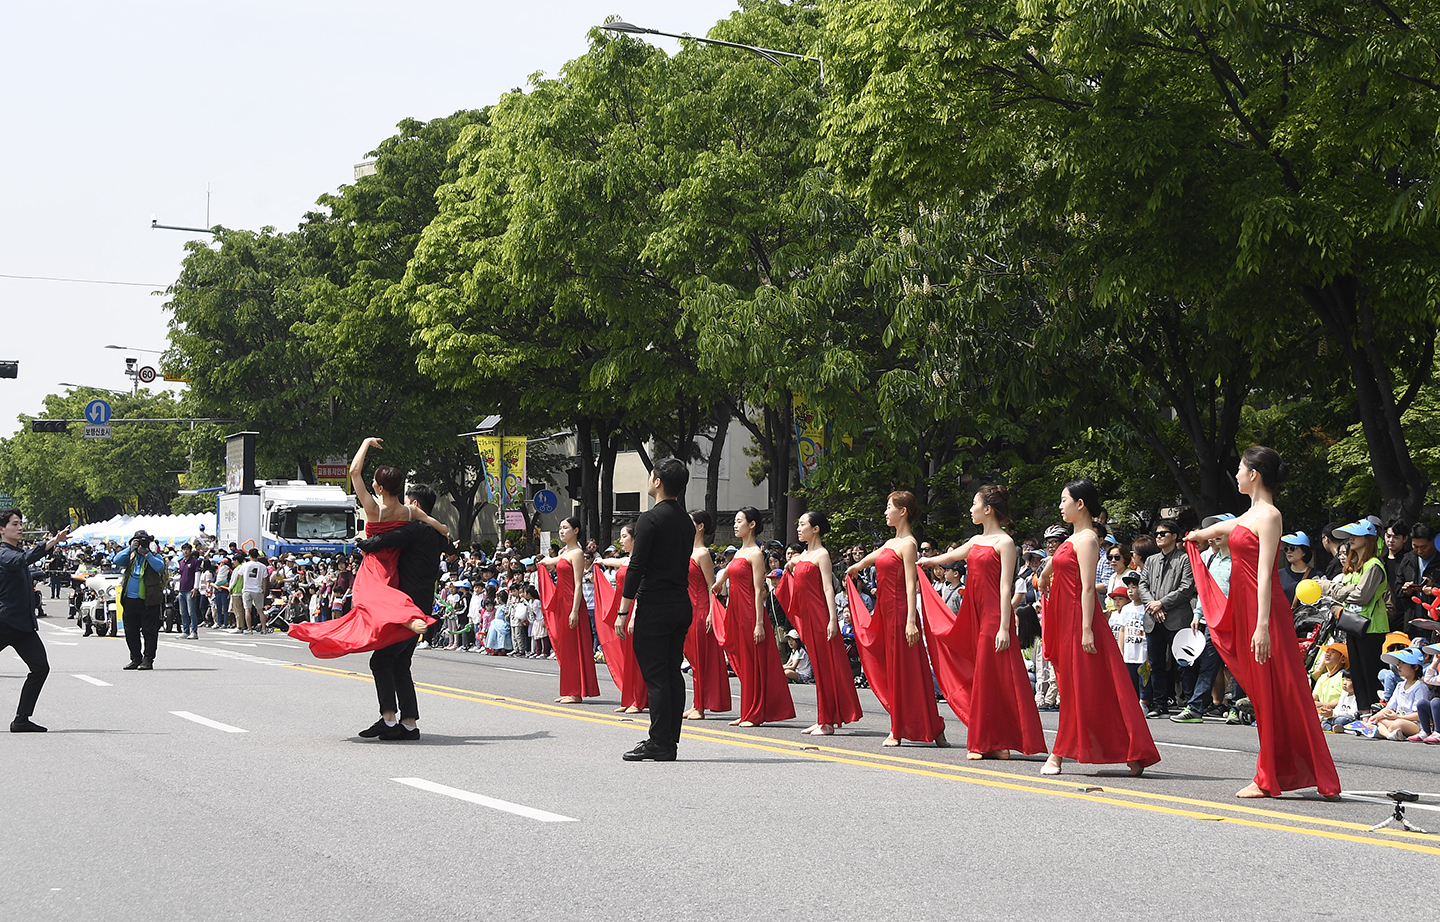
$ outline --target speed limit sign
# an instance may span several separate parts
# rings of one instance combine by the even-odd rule
[[[148,366],[144,366],[139,369],[138,374],[139,381],[146,384],[154,382],[157,376],[156,370],[152,367]]]

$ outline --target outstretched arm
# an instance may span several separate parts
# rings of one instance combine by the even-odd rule
[[[373,446],[377,448],[383,447],[381,439],[372,437],[364,440],[359,447],[350,464],[349,472],[352,485],[356,496],[365,512],[367,520],[373,521],[378,518],[379,512],[378,504],[370,492],[364,478],[364,467],[368,449]]]
[[[437,520],[424,511],[417,503],[413,502],[409,504],[412,511],[412,521],[418,521],[426,524],[441,534],[447,541],[450,537],[450,531],[447,525]]]

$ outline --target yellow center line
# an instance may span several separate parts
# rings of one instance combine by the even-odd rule
[[[1440,855],[1440,847],[1420,843],[1431,839],[1420,834],[1387,829],[1381,831],[1389,838],[1378,838],[1363,824],[1308,816],[1239,805],[1108,786],[1099,792],[1078,791],[1076,779],[1025,778],[1006,772],[881,753],[869,753],[788,740],[760,740],[732,731],[686,724],[685,735],[713,743],[840,764],[877,769],[989,787],[1066,798],[1206,821],[1220,821],[1242,826]],[[508,697],[469,689],[416,682],[417,690],[431,695],[481,703],[523,712],[553,716],[619,728],[636,719],[586,714],[575,705],[565,706]],[[369,675],[327,666],[293,664],[287,668],[374,683]],[[1252,816],[1332,828],[1316,829],[1246,818]],[[1365,835],[1354,835],[1330,829],[1363,831]],[[1138,802],[1120,798],[1134,798],[1165,803]],[[1217,810],[1245,815],[1230,816],[1210,811]]]

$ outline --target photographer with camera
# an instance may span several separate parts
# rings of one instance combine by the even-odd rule
[[[164,604],[164,560],[155,550],[155,538],[140,529],[131,539],[127,548],[114,555],[111,562],[126,575],[121,596],[124,632],[131,658],[124,670],[152,670],[155,657]]]
[[[19,545],[23,532],[23,516],[18,508],[0,509],[0,649],[11,647],[27,666],[29,672],[23,685],[16,716],[10,727],[11,732],[44,732],[46,728],[34,723],[30,718],[49,672],[48,657],[38,632],[35,588],[29,567],[41,559],[69,535],[69,527],[47,541],[37,544],[28,551],[21,551]]]

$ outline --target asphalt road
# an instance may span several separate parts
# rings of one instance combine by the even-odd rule
[[[671,919],[1179,919],[1330,918],[1344,911],[1324,886],[1386,867],[1411,869],[1398,893],[1418,893],[1422,866],[1440,867],[1440,837],[1366,829],[1389,813],[1381,805],[1291,796],[1257,803],[1233,799],[1253,773],[1254,729],[1151,721],[1164,760],[1140,779],[1124,777],[1124,767],[1067,767],[1060,778],[1039,777],[1040,760],[966,763],[959,721],[948,719],[953,748],[880,749],[889,721],[868,691],[861,694],[867,718],[833,737],[815,740],[798,734],[814,717],[813,690],[795,686],[796,721],[743,731],[721,719],[687,723],[678,763],[624,764],[619,754],[644,736],[645,719],[614,714],[617,695],[603,670],[599,703],[559,707],[555,663],[436,651],[418,653],[422,740],[408,744],[360,740],[377,709],[363,656],[322,662],[288,638],[203,632],[198,642],[163,637],[155,672],[126,672],[124,639],[80,638],[57,604],[42,626],[53,669],[36,717],[51,733],[5,736],[0,920],[30,920]],[[1345,788],[1435,790],[1440,747],[1330,737]],[[1392,918],[1405,910],[1385,887],[1366,888],[1364,918]],[[14,700],[25,670],[8,651],[0,656],[0,699]],[[1440,830],[1440,814],[1411,810],[1414,822]]]

